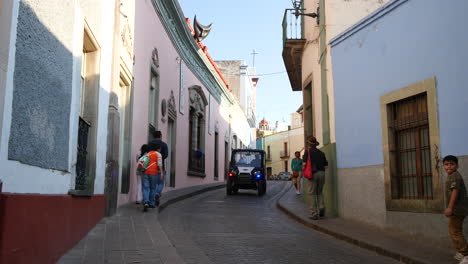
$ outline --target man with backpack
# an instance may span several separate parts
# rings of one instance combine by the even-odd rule
[[[138,161],[137,170],[142,172],[141,178],[142,182],[143,204],[143,211],[146,212],[150,208],[155,208],[156,204],[157,185],[162,181],[163,174],[162,173],[162,155],[158,152],[161,151],[161,145],[153,143],[149,143],[148,146],[149,152],[143,155]]]

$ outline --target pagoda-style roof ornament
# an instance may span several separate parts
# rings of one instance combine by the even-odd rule
[[[212,23],[207,26],[202,25],[197,21],[196,14],[194,18],[193,26],[195,33],[194,37],[197,41],[201,41],[207,37],[210,32],[211,29],[213,24]]]

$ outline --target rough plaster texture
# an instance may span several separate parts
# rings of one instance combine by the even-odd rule
[[[443,214],[419,213],[387,211],[385,205],[385,199],[383,169],[383,165],[368,166],[344,169],[338,169],[339,213],[341,217],[358,221],[374,226],[396,232],[400,232],[411,236],[415,241],[428,242],[434,245],[442,247],[451,247],[451,244],[447,227],[448,223],[447,219]],[[465,183],[468,183],[468,156],[460,156],[459,161],[460,168],[459,171],[464,177]],[[468,221],[465,221],[464,229],[466,238],[468,236]]]
[[[338,183],[339,215],[344,218],[348,218],[380,227],[384,227],[385,221],[385,214],[386,210],[385,205],[385,200],[384,177],[382,165],[377,165],[375,166],[371,166],[346,169],[338,169]]]
[[[20,1],[17,32],[16,53],[14,76],[14,84],[11,129],[9,143],[8,158],[39,167],[68,171],[69,124],[71,96],[72,62],[73,57],[70,48],[73,38],[72,33],[67,25],[73,25],[73,8],[66,2],[58,0],[44,2],[44,1]]]

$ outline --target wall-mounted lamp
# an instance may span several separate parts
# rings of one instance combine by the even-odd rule
[[[308,16],[314,18],[316,18],[316,22],[318,26],[320,24],[319,15],[319,7],[318,7],[316,12],[312,13],[302,13],[298,10],[301,10],[297,7],[295,7],[295,12],[293,13],[296,17],[297,19],[300,16]]]

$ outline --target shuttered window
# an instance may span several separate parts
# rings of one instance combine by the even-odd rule
[[[427,96],[425,92],[417,95],[395,102],[390,105],[392,119],[390,124],[390,131],[393,131],[395,148],[392,152],[395,157],[396,165],[393,169],[392,173],[392,199],[433,199],[432,170],[430,154],[431,150],[429,136],[429,126],[427,104]]]

